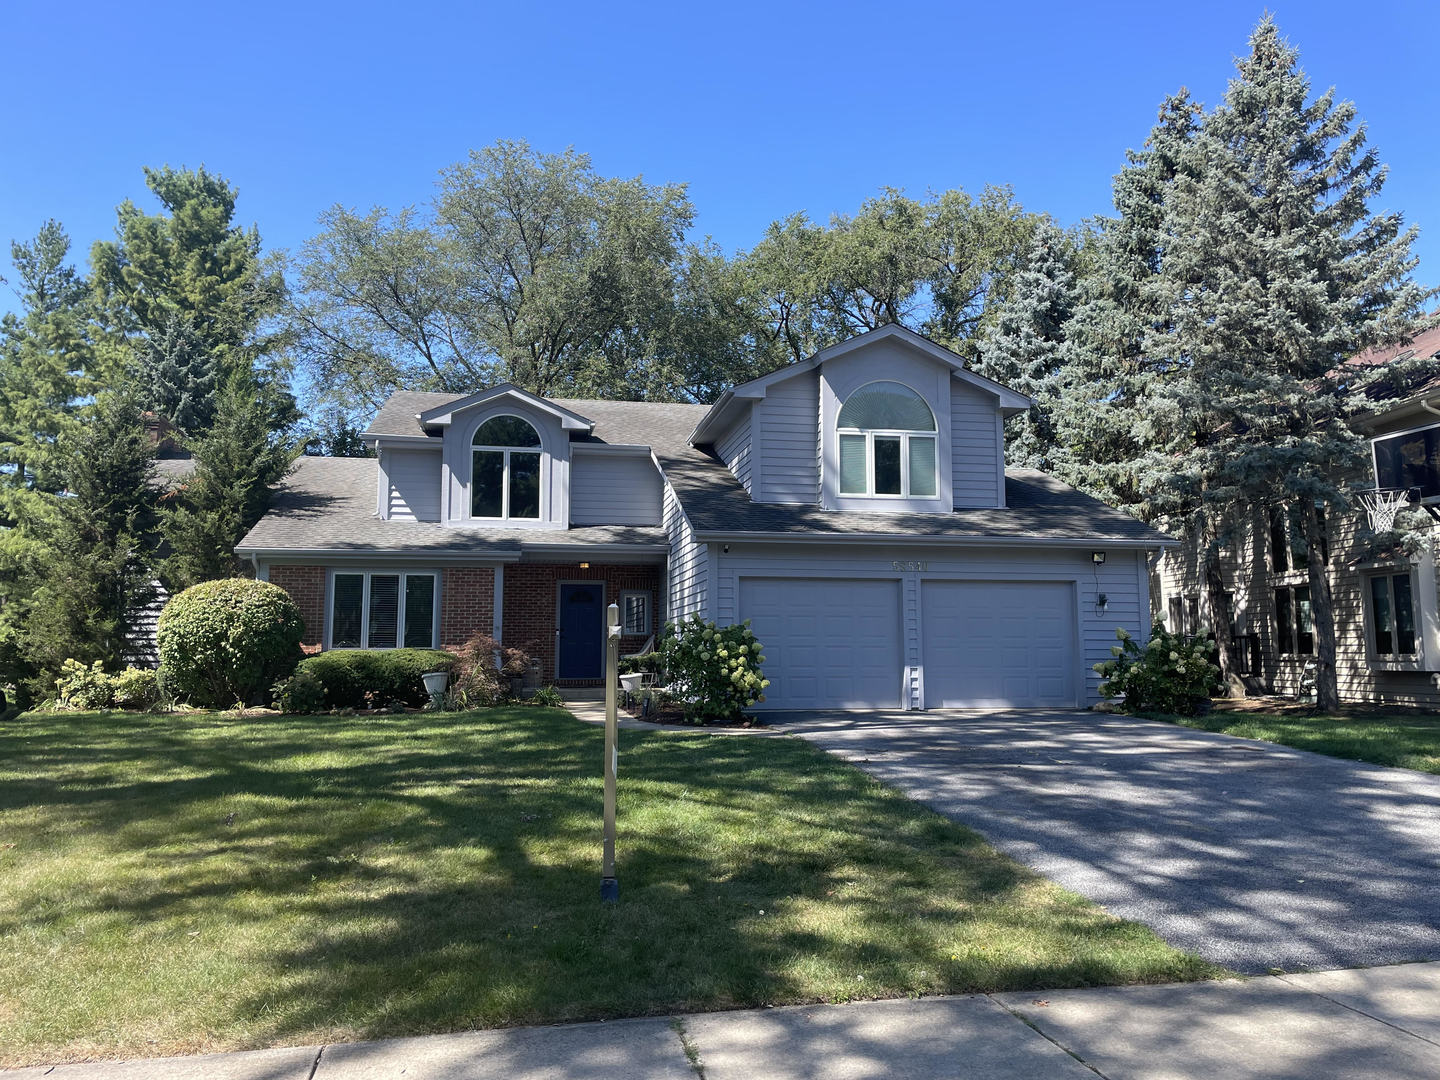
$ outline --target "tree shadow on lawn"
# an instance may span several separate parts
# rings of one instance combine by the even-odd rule
[[[163,983],[166,964],[228,963],[242,972],[194,1017],[174,1024],[205,1024],[214,1045],[256,1045],[815,1000],[1191,978],[1216,970],[1167,948],[1158,939],[1038,880],[967,832],[795,740],[622,732],[618,906],[598,902],[602,734],[558,711],[505,710],[487,714],[358,718],[32,718],[0,731],[0,828],[39,829],[26,843],[29,858],[52,859],[73,888],[58,904],[53,881],[24,882],[0,910],[0,935],[48,949],[87,919],[133,935],[135,949],[184,938],[195,919],[217,924],[215,945],[193,943],[182,962],[157,949],[149,963]],[[115,1018],[90,1017],[92,1026],[115,1030],[115,1050],[134,1050]]]

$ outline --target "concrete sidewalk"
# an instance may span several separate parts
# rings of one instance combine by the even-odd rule
[[[496,1031],[197,1057],[35,1068],[1,1073],[5,1080],[486,1080],[870,1080],[889,1076],[911,1080],[1176,1080],[1180,1078],[1418,1080],[1440,1076],[1440,962],[1194,984],[998,994],[783,1008]]]

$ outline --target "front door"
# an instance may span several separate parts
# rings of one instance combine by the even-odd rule
[[[559,609],[557,655],[557,679],[603,679],[604,655],[604,628],[605,610],[603,582],[567,582],[559,585]]]

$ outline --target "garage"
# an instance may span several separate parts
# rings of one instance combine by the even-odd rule
[[[739,614],[751,620],[753,631],[764,646],[766,675],[771,681],[763,708],[771,709],[822,708],[900,708],[903,672],[901,654],[902,631],[900,582],[896,579],[812,579],[741,577],[739,583]]]
[[[1077,631],[1072,584],[1060,582],[971,581],[933,580],[921,583],[922,654],[925,708],[1021,708],[1072,707],[1076,705]]]

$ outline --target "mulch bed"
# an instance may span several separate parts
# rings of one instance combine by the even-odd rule
[[[621,711],[631,718],[659,724],[681,724],[698,727],[748,728],[760,728],[768,726],[756,718],[748,718],[737,721],[697,723],[687,720],[682,707],[678,704],[671,703],[657,707],[653,707],[647,715],[642,715],[639,705],[621,706]]]

